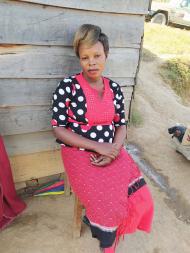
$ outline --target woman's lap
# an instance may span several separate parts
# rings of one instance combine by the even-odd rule
[[[105,167],[97,167],[92,165],[90,161],[90,156],[91,152],[81,151],[75,149],[63,147],[62,152],[62,156],[69,180],[73,190],[84,205],[86,209],[86,214],[91,221],[102,225],[110,227],[119,225],[123,219],[127,219],[128,216],[131,216],[131,212],[128,213],[130,207],[135,210],[140,204],[140,208],[137,213],[136,222],[147,211],[142,208],[148,209],[148,206],[152,200],[147,186],[144,186],[129,197],[128,196],[128,185],[135,180],[142,176],[137,166],[128,154],[126,150],[123,149],[116,160],[110,165]]]

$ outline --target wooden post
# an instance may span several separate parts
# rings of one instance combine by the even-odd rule
[[[71,189],[67,174],[68,173],[64,172],[64,195],[67,197],[71,195]]]
[[[74,202],[74,210],[73,227],[73,237],[75,238],[79,238],[81,234],[81,229],[82,221],[81,219],[82,215],[82,211],[83,207],[81,203],[80,202],[80,201],[76,195],[74,197],[75,204]]]

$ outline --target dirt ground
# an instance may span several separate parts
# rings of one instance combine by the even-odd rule
[[[155,181],[145,175],[146,180],[150,187],[155,203],[155,215],[151,234],[147,234],[140,232],[131,235],[127,235],[123,241],[121,241],[117,249],[117,253],[189,253],[190,251],[190,186],[189,182],[190,176],[190,161],[188,161],[180,154],[175,152],[166,129],[178,122],[186,124],[190,122],[190,107],[186,107],[181,104],[179,99],[163,82],[158,73],[158,61],[153,62],[142,62],[141,64],[135,98],[135,106],[142,116],[143,120],[143,124],[139,127],[130,127],[128,134],[128,143],[132,143],[136,145],[140,148],[142,157],[150,164],[153,169],[165,182],[165,188],[159,187]],[[83,224],[81,238],[77,239],[72,239],[72,223],[73,201],[72,197],[54,196],[48,197],[39,197],[26,199],[28,206],[27,210],[19,217],[6,229],[0,235],[0,253],[50,253],[99,253],[98,241],[92,238],[88,227]]]

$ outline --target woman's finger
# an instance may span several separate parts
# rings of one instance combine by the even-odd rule
[[[101,162],[97,163],[91,163],[94,165],[100,167],[105,166],[107,164],[103,159]]]
[[[105,157],[104,155],[104,159],[98,163],[94,163],[94,165],[101,167],[105,166],[111,163],[112,161],[109,157]]]
[[[101,156],[96,159],[91,162],[98,164],[96,163],[98,163],[102,161],[104,159],[103,156]]]
[[[91,154],[90,156],[90,160],[93,161],[95,161],[97,159],[97,155],[95,154]]]
[[[96,166],[102,167],[107,165],[111,162],[108,162],[108,160],[102,160],[102,161],[96,164]]]

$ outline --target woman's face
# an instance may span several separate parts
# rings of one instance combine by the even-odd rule
[[[83,72],[85,79],[86,77],[88,81],[95,81],[99,80],[105,67],[106,59],[106,57],[103,46],[101,42],[97,42],[97,43],[90,47],[85,45],[85,44],[80,46],[79,49],[79,56],[80,62]]]

